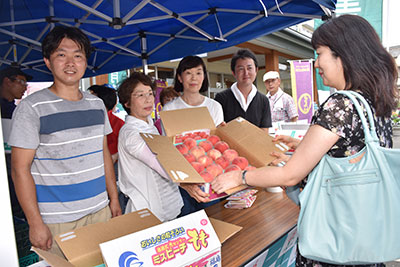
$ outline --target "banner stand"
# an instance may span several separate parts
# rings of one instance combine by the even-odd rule
[[[299,116],[298,120],[306,119],[310,124],[314,111],[314,107],[313,84],[313,63],[314,59],[306,59],[302,60],[287,60],[290,64],[290,68],[292,89],[292,93],[297,109]]]

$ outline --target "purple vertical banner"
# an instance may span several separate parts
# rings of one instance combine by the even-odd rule
[[[310,123],[312,118],[313,112],[313,105],[314,101],[313,96],[313,92],[312,61],[291,61],[291,74],[292,92],[294,100],[296,104],[299,116],[299,120],[306,119]]]
[[[159,119],[159,112],[161,111],[162,107],[161,103],[160,102],[160,94],[162,90],[166,87],[167,87],[167,83],[164,81],[160,80],[156,80],[156,84],[155,101],[155,107],[154,118],[155,120]]]

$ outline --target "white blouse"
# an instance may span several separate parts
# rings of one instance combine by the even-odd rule
[[[135,117],[127,115],[124,126],[120,130],[118,142],[119,159],[118,160],[118,173],[120,188],[123,193],[129,197],[126,209],[126,213],[142,209],[147,208],[162,221],[167,221],[176,218],[180,213],[183,203],[177,184],[170,180],[161,166],[142,138],[139,133],[144,133],[159,134],[150,117],[148,119],[148,123]]]
[[[207,107],[216,127],[223,122],[224,118],[223,114],[223,110],[221,104],[211,98],[205,97],[203,102],[199,105],[197,106],[193,106],[186,103],[181,97],[177,97],[172,101],[168,102],[163,108],[162,111],[190,108],[203,107]]]

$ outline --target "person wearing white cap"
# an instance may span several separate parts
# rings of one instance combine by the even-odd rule
[[[292,97],[288,94],[283,91],[280,87],[281,82],[279,73],[275,71],[270,71],[264,74],[263,79],[265,85],[268,92],[266,97],[269,99],[270,103],[272,122],[277,122],[281,121],[290,122],[295,122],[298,118],[298,114],[296,106]]]

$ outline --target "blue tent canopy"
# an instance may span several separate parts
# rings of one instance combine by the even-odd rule
[[[54,25],[76,26],[83,30],[91,39],[93,51],[85,77],[93,76],[163,61],[225,48],[280,30],[307,20],[331,15],[331,11],[335,9],[336,0],[185,0],[2,0],[0,6],[0,65],[18,65],[34,77],[34,81],[52,81],[51,74],[44,64],[41,52],[41,41]]]

